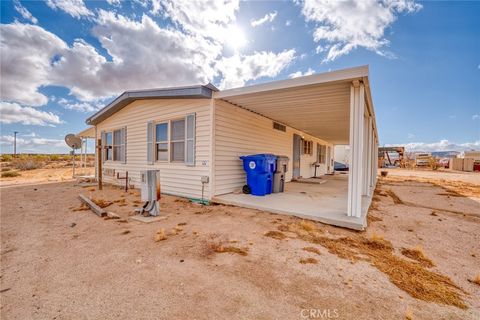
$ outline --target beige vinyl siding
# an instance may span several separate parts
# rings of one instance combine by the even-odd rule
[[[215,178],[215,195],[223,194],[238,191],[246,182],[246,178],[241,161],[239,157],[243,155],[262,153],[269,153],[288,156],[290,160],[286,178],[289,182],[292,177],[293,133],[298,134],[308,140],[313,140],[313,155],[301,155],[300,175],[304,177],[312,177],[315,169],[311,166],[316,160],[316,143],[328,145],[332,144],[287,126],[286,132],[273,129],[273,121],[267,118],[221,100],[215,100],[215,135],[214,139],[215,147],[215,165],[214,170]],[[326,165],[322,165],[317,171],[317,175],[325,174],[327,170]]]
[[[140,187],[140,171],[150,169],[159,169],[160,171],[162,193],[171,194],[186,197],[201,198],[201,176],[210,176],[211,132],[210,99],[165,99],[163,100],[138,100],[133,102],[97,125],[97,139],[100,139],[101,132],[127,126],[127,157],[125,165],[119,162],[107,161],[103,163],[103,169],[115,169],[122,177],[127,170],[132,182],[136,187]],[[147,125],[148,121],[161,122],[184,117],[190,113],[196,113],[195,166],[188,166],[183,163],[156,162],[152,165],[147,164]],[[126,182],[104,174],[103,178],[105,182],[122,185]],[[205,198],[209,198],[209,184],[205,184]]]

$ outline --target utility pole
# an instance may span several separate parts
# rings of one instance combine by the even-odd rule
[[[18,131],[14,131],[14,157],[16,157],[16,152],[17,154],[16,149],[16,138],[18,133],[19,133]]]

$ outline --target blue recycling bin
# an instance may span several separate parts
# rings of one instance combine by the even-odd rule
[[[273,174],[276,170],[276,156],[272,154],[257,154],[255,155],[241,156],[240,158],[243,162],[243,166],[247,176],[247,187],[244,187],[244,193],[251,193],[252,195],[261,196],[272,193],[273,185]]]

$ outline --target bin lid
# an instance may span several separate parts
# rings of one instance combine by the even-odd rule
[[[276,158],[277,156],[277,160],[287,160],[288,162],[289,158],[289,157],[284,155],[277,155]]]
[[[278,157],[272,154],[256,154],[254,155],[250,155],[242,156],[239,158],[243,160],[246,159],[255,159],[264,158],[271,159],[275,159]]]

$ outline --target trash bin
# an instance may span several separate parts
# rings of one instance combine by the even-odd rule
[[[288,166],[289,158],[286,156],[277,156],[276,166],[276,170],[274,174],[273,187],[273,193],[275,193],[284,192],[285,176],[285,174],[288,170]]]
[[[243,193],[251,193],[252,195],[263,196],[272,193],[273,185],[273,174],[276,170],[276,156],[272,154],[258,154],[254,155],[249,155],[240,157],[243,161],[243,166],[247,176],[247,185],[243,189]]]

